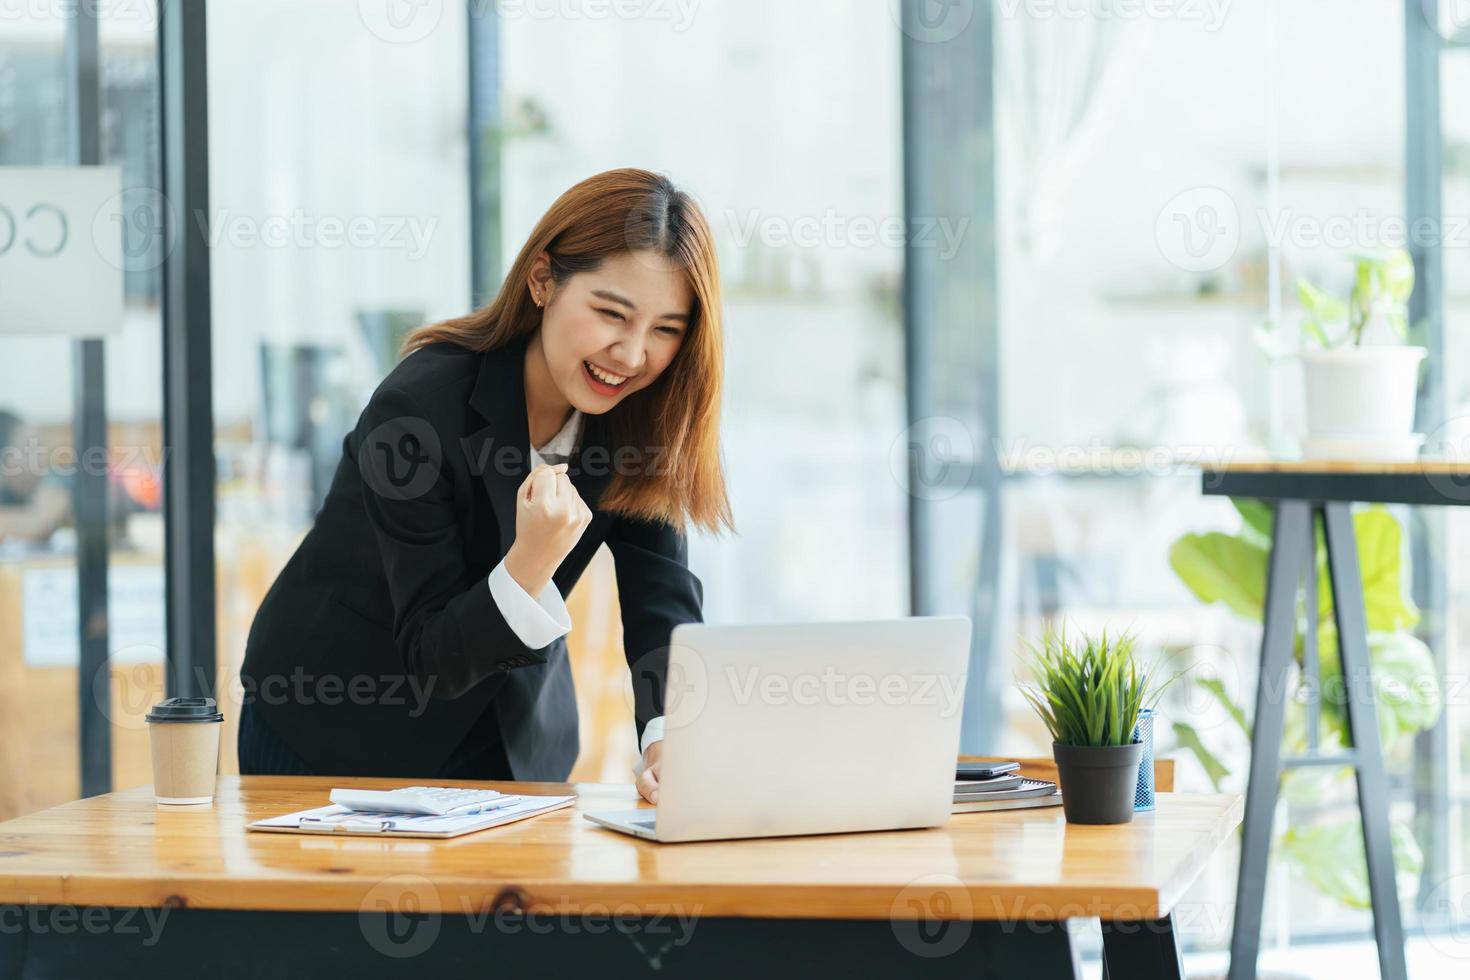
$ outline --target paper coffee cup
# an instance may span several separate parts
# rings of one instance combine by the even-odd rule
[[[212,802],[216,782],[220,731],[223,718],[213,698],[171,698],[154,706],[145,718],[149,725],[155,796],[159,804],[198,804]]]

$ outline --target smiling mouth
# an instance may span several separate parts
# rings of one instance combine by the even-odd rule
[[[629,376],[619,375],[605,370],[585,360],[583,362],[584,372],[597,390],[603,390],[610,391],[619,389],[627,383]]]

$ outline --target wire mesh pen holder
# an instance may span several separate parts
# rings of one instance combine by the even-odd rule
[[[1143,708],[1140,712],[1134,731],[1132,741],[1143,745],[1139,766],[1134,799],[1134,812],[1151,811],[1155,806],[1154,757],[1154,721],[1156,714],[1155,709]]]

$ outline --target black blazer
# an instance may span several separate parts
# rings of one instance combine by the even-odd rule
[[[332,774],[430,776],[439,771],[489,705],[495,712],[515,779],[561,781],[568,775],[579,750],[577,710],[564,637],[539,650],[526,647],[507,625],[486,582],[514,539],[516,491],[529,471],[529,439],[523,375],[526,338],[482,355],[445,342],[425,347],[404,358],[378,387],[344,445],[343,457],[313,526],[266,596],[252,624],[241,674],[244,691],[262,720],[316,771]],[[661,712],[670,631],[679,623],[701,621],[702,583],[688,570],[685,536],[669,524],[623,518],[598,509],[598,501],[618,462],[601,416],[583,419],[581,444],[569,461],[569,477],[593,513],[592,522],[552,579],[563,596],[568,595],[599,545],[606,540],[615,560],[626,656],[633,671],[637,732]]]

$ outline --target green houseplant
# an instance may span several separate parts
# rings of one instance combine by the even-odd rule
[[[1369,507],[1352,515],[1361,574],[1380,739],[1389,761],[1405,752],[1414,735],[1435,725],[1443,700],[1432,651],[1411,632],[1420,616],[1404,585],[1402,526],[1389,510]],[[1281,796],[1294,811],[1278,840],[1283,854],[1320,893],[1352,908],[1369,908],[1367,876],[1357,818],[1332,805],[1353,798],[1351,770],[1344,767],[1289,768],[1281,778]],[[1269,504],[1255,500],[1232,500],[1243,521],[1238,531],[1186,534],[1172,544],[1169,563],[1182,582],[1204,603],[1220,603],[1242,618],[1259,624],[1263,613],[1273,516]],[[1207,730],[1183,720],[1171,726],[1180,747],[1193,754],[1216,789],[1244,789],[1225,760],[1227,747],[1249,743],[1250,725],[1242,695],[1221,677],[1195,675],[1192,682],[1203,699],[1218,704],[1229,723],[1225,729]],[[1314,578],[1321,679],[1319,690],[1325,695],[1342,690],[1326,558],[1318,528]],[[1307,751],[1306,697],[1309,683],[1298,673],[1288,694],[1283,753],[1297,756]],[[1327,754],[1350,743],[1341,694],[1322,697],[1320,747]],[[1423,867],[1423,856],[1409,824],[1395,821],[1391,827],[1395,864],[1399,871],[1416,875]],[[1305,599],[1299,602],[1295,648],[1299,665],[1303,656],[1307,614]]]
[[[1141,672],[1134,655],[1135,639],[1130,633],[1110,635],[1105,628],[1097,637],[1081,634],[1073,640],[1064,629],[1046,631],[1039,643],[1029,646],[1025,660],[1034,680],[1018,686],[1051,733],[1067,821],[1082,824],[1114,824],[1131,822],[1142,745],[1132,741],[1141,708],[1150,707],[1162,690],[1150,692],[1148,672]]]
[[[1402,250],[1356,256],[1351,288],[1346,301],[1302,279],[1298,284],[1298,299],[1303,310],[1302,333],[1309,345],[1301,351],[1308,437],[1305,446],[1307,456],[1414,458],[1421,440],[1413,435],[1415,404],[1420,363],[1427,354],[1423,347],[1404,345],[1408,332],[1407,304],[1415,283],[1414,265],[1408,253]]]

